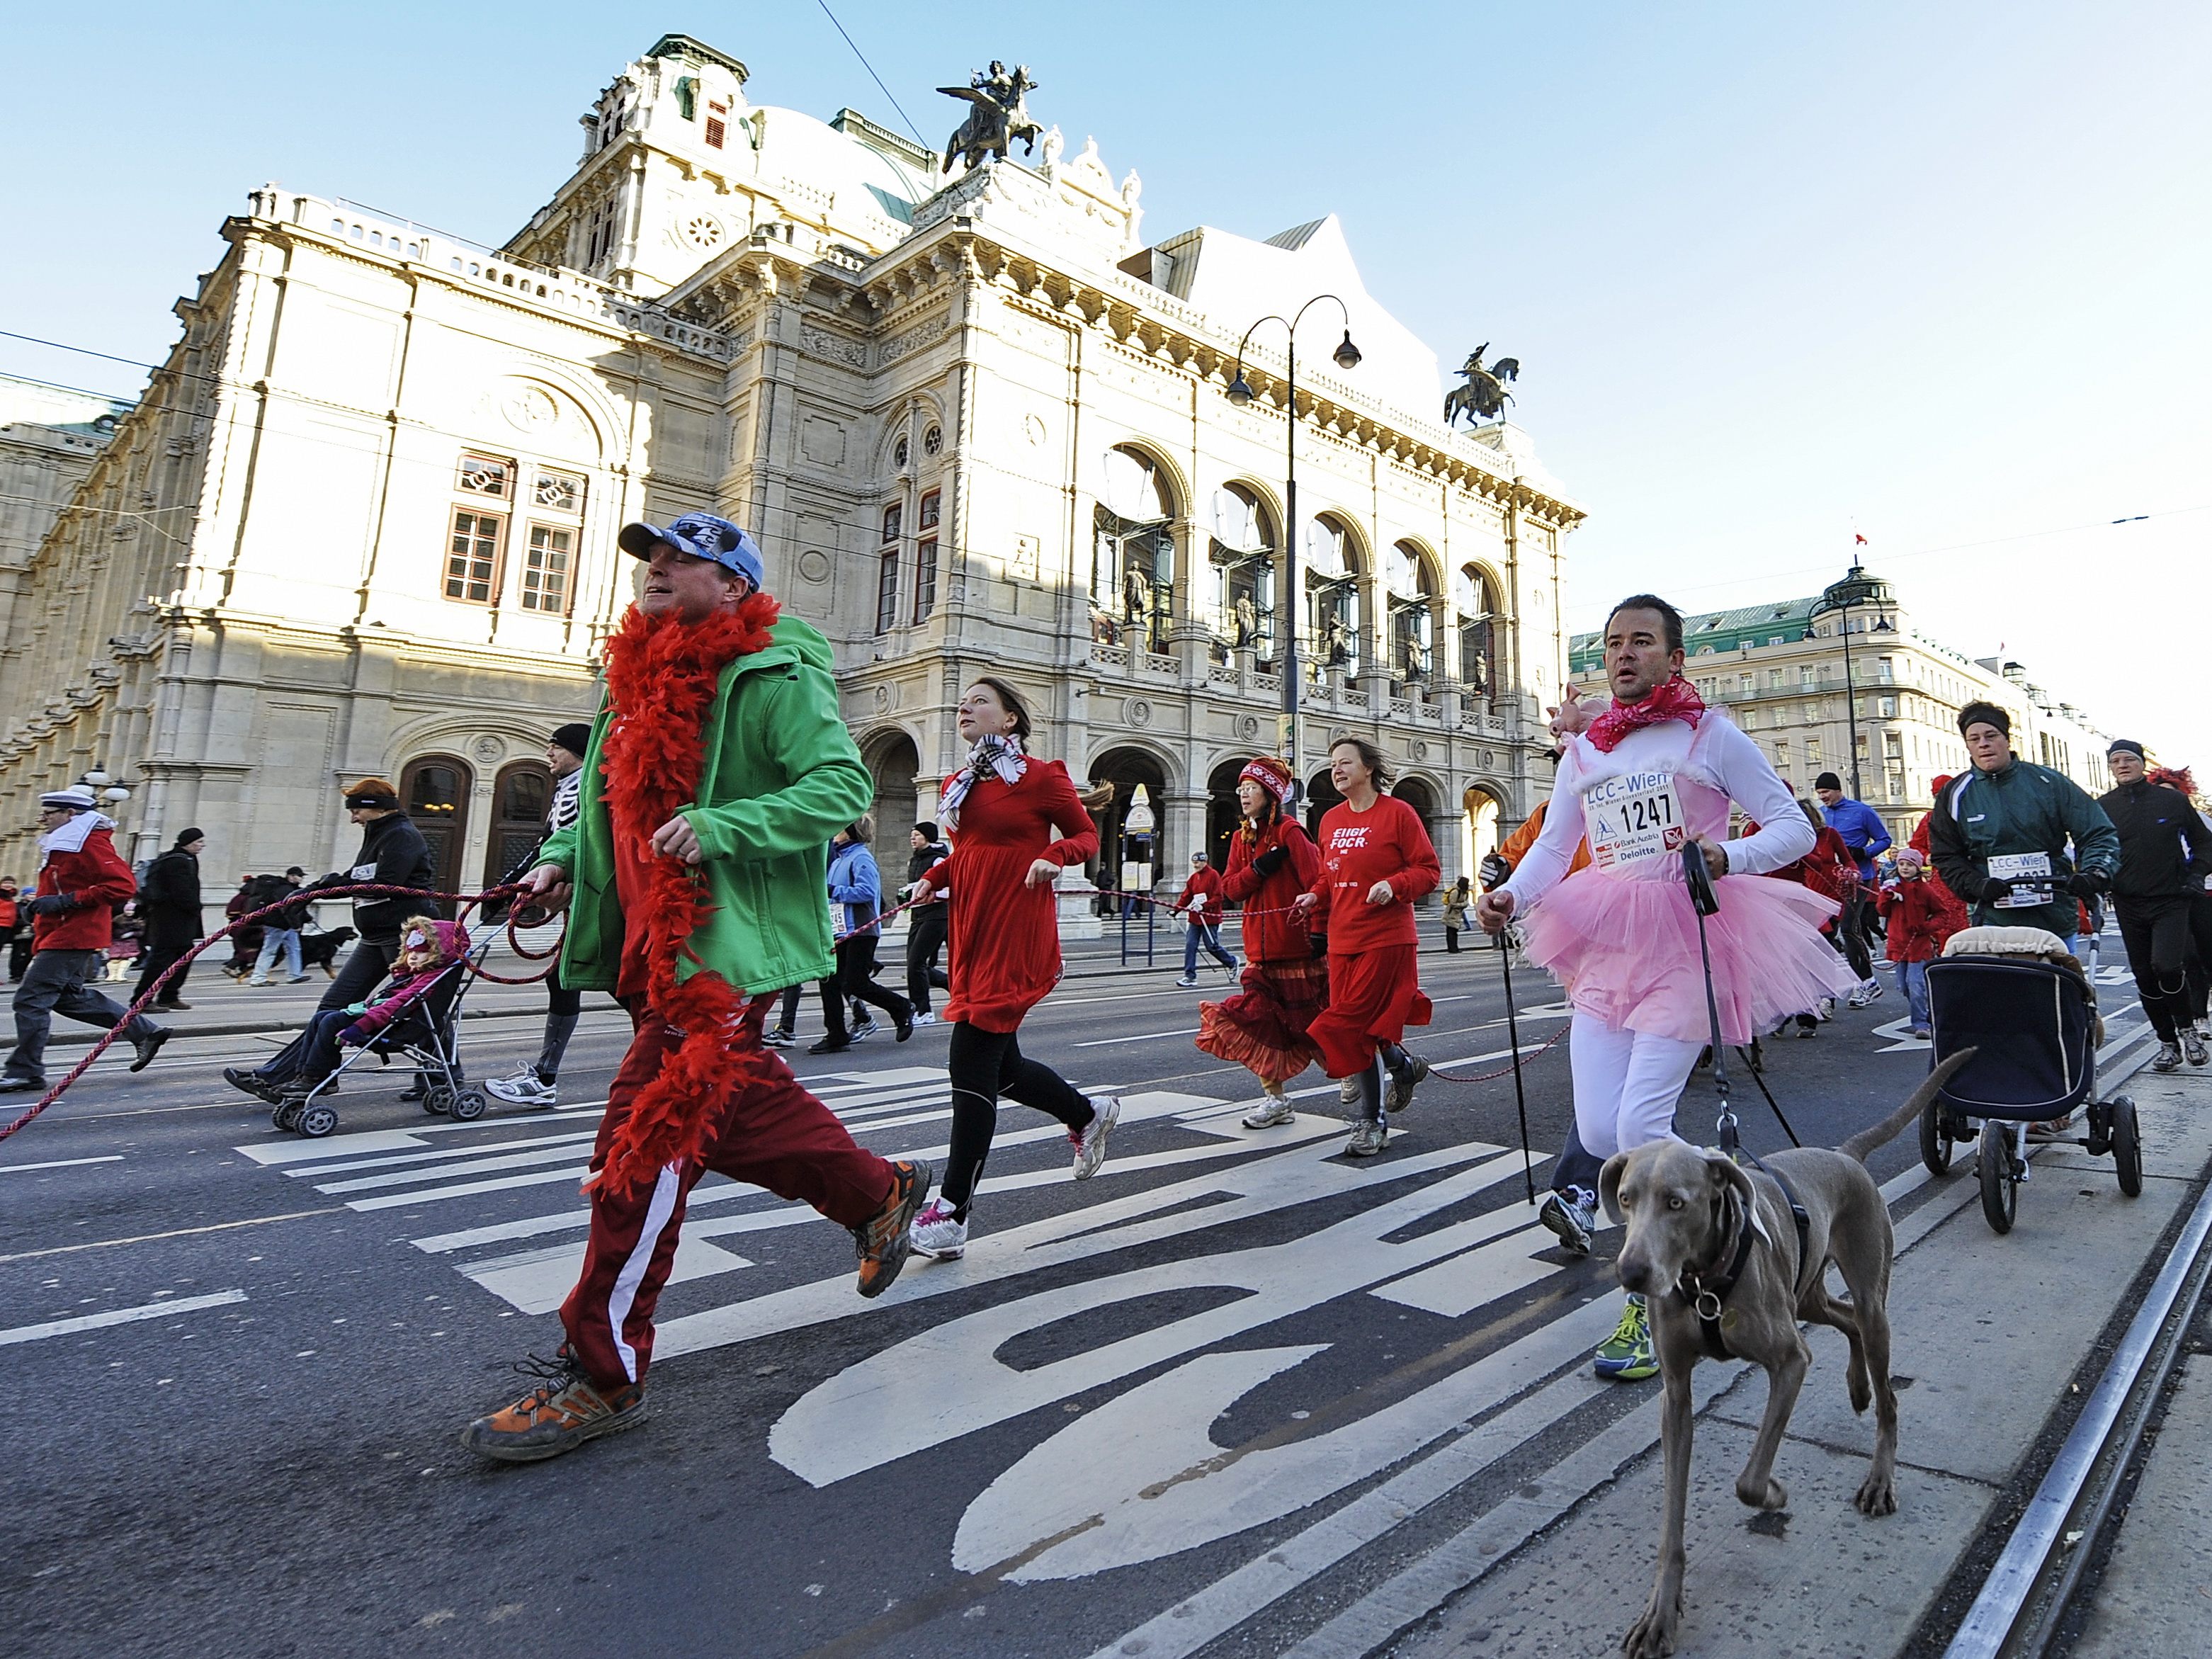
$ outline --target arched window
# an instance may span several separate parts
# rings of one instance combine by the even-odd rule
[[[459,891],[459,859],[466,833],[469,796],[473,775],[466,763],[452,757],[431,756],[411,760],[403,770],[399,785],[403,806],[428,843],[438,890]]]
[[[1175,514],[1172,493],[1163,468],[1139,451],[1118,447],[1106,452],[1103,496],[1095,512],[1091,608],[1093,638],[1160,652],[1166,651],[1174,580],[1174,548],[1170,527]]]
[[[1252,650],[1262,662],[1272,660],[1274,652],[1276,538],[1272,517],[1255,492],[1244,485],[1231,483],[1215,493],[1210,557],[1213,575],[1217,635],[1231,648]]]
[[[1359,672],[1364,631],[1360,605],[1358,556],[1349,528],[1333,517],[1325,514],[1308,523],[1304,568],[1310,659],[1316,668],[1334,668],[1348,677]]]
[[[1459,619],[1459,676],[1468,693],[1486,697],[1493,694],[1495,680],[1495,627],[1498,612],[1496,587],[1485,570],[1471,563],[1462,568],[1455,585],[1455,602]]]
[[[1387,562],[1388,599],[1390,622],[1391,678],[1407,686],[1427,684],[1431,675],[1436,594],[1428,562],[1417,544],[1401,540],[1392,546]]]
[[[552,783],[550,770],[540,760],[528,759],[510,763],[499,773],[493,786],[494,817],[488,841],[485,874],[486,885],[497,883],[532,855],[545,832]]]

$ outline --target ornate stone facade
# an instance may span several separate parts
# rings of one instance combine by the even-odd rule
[[[1109,838],[1137,782],[1164,806],[1157,856],[1164,873],[1223,830],[1236,768],[1275,743],[1279,635],[1296,611],[1309,674],[1300,743],[1311,775],[1333,736],[1356,732],[1392,753],[1452,872],[1549,785],[1540,706],[1565,679],[1560,542],[1582,517],[1512,427],[1447,432],[1432,354],[1367,295],[1333,218],[1260,242],[1206,228],[1146,245],[1137,183],[1048,131],[1035,167],[989,163],[940,187],[936,157],[848,110],[831,123],[744,102],[744,66],[685,37],[665,38],[593,105],[583,164],[522,233],[498,253],[332,201],[266,188],[224,230],[228,252],[180,311],[186,333],[29,568],[31,602],[5,640],[0,814],[22,823],[29,794],[98,763],[139,787],[127,816],[142,854],[188,819],[210,832],[213,871],[317,861],[345,842],[336,786],[368,772],[396,775],[466,882],[495,872],[525,817],[544,733],[592,706],[599,641],[631,594],[634,567],[612,544],[620,522],[709,507],[757,532],[778,595],[832,639],[848,718],[878,777],[884,836],[897,838],[958,752],[951,712],[966,679],[999,672],[1034,697],[1046,752],[1125,786],[1105,824]],[[1301,334],[1297,416],[1300,523],[1284,526],[1285,369],[1279,328],[1245,356],[1249,408],[1224,396],[1244,328],[1324,289],[1342,295],[1365,361],[1350,374],[1327,366],[1334,330]],[[167,528],[118,537],[97,514],[150,493]],[[1283,536],[1298,536],[1303,595],[1277,593]]]

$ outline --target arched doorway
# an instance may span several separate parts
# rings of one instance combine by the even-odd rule
[[[468,801],[474,778],[466,763],[449,756],[428,756],[407,763],[399,782],[402,805],[425,839],[431,856],[434,884],[439,891],[459,890],[459,861],[466,835]]]
[[[1100,834],[1100,852],[1086,869],[1096,886],[1115,889],[1125,887],[1124,874],[1132,877],[1135,891],[1176,873],[1164,864],[1170,850],[1163,846],[1167,780],[1164,764],[1148,751],[1133,748],[1116,748],[1103,752],[1091,763],[1089,775],[1092,783],[1111,781],[1115,786],[1114,800],[1095,814]],[[1153,823],[1148,833],[1128,822],[1139,785],[1145,787]],[[1101,914],[1109,914],[1119,908],[1120,901],[1100,901]]]
[[[874,781],[875,792],[871,811],[877,824],[872,850],[887,893],[902,884],[910,848],[908,836],[918,818],[915,778],[921,769],[918,751],[912,738],[896,732],[869,744],[863,752]]]
[[[1463,792],[1461,826],[1462,871],[1472,877],[1478,876],[1482,860],[1497,849],[1502,839],[1499,832],[1502,807],[1498,798],[1479,785],[1469,785]]]
[[[493,818],[488,840],[484,878],[486,886],[495,884],[530,857],[544,836],[552,785],[550,770],[541,760],[527,759],[511,763],[496,775],[493,793]]]
[[[1245,763],[1240,757],[1223,762],[1209,773],[1205,848],[1214,868],[1226,873],[1230,844],[1242,815],[1236,792],[1237,780]]]
[[[1343,801],[1344,797],[1335,787],[1328,769],[1325,766],[1309,779],[1306,792],[1305,826],[1310,835],[1318,839],[1321,817],[1331,808]]]

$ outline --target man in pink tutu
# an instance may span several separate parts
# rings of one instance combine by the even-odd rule
[[[1680,613],[1654,594],[1626,599],[1608,617],[1604,643],[1612,705],[1565,744],[1542,831],[1506,884],[1482,897],[1475,916],[1492,933],[1520,914],[1527,955],[1561,983],[1572,1006],[1570,1052],[1578,1137],[1600,1160],[1672,1134],[1674,1108],[1710,1030],[1698,922],[1681,867],[1683,848],[1699,846],[1720,906],[1708,921],[1714,994],[1724,1042],[1739,1045],[1822,997],[1848,994],[1856,981],[1818,932],[1836,903],[1792,883],[1735,880],[1781,868],[1811,851],[1814,834],[1790,792],[1753,743],[1723,715],[1707,709],[1681,672],[1684,653]],[[1657,1371],[1642,1297],[1632,1294],[1619,1328],[1597,1352],[1598,1376],[1636,1381]],[[1731,802],[1763,826],[1756,834],[1727,841]],[[1591,864],[1569,874],[1577,842],[1588,838]]]

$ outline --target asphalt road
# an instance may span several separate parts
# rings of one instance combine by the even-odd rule
[[[1067,981],[1024,1027],[1024,1050],[1128,1102],[1103,1172],[1077,1186],[1056,1125],[1007,1105],[962,1264],[915,1263],[878,1302],[854,1296],[850,1237],[809,1212],[712,1178],[697,1190],[662,1317],[650,1423],[546,1466],[489,1468],[456,1443],[467,1419],[519,1391],[507,1364],[552,1348],[584,1234],[576,1182],[627,1027],[614,1010],[589,1013],[570,1053],[560,1109],[453,1125],[399,1100],[398,1072],[345,1086],[338,1133],[317,1143],[280,1133],[219,1073],[276,1037],[180,1037],[141,1076],[107,1059],[39,1123],[0,1146],[0,1418],[8,1439],[0,1607],[21,1651],[64,1655],[899,1655],[1274,1654],[1620,1418],[1652,1385],[1585,1391],[1552,1417],[1530,1405],[1532,1386],[1575,1371],[1618,1306],[1605,1263],[1565,1257],[1526,1205],[1511,1078],[1428,1083],[1381,1158],[1344,1158],[1334,1085],[1310,1078],[1297,1124],[1254,1134],[1236,1123],[1256,1091],[1191,1046],[1198,1000],[1164,970]],[[1770,1048],[1766,1079],[1806,1142],[1832,1144],[1893,1107],[1926,1067],[1894,990],[1872,1008]],[[793,1066],[879,1152],[942,1156],[945,1027]],[[1497,957],[1423,957],[1437,1019],[1415,1046],[1455,1072],[1498,1072],[1508,1050]],[[1542,1170],[1571,1118],[1563,1044],[1528,1062],[1527,1115]],[[495,1076],[536,1052],[534,1018],[470,1023],[471,1072]],[[1518,975],[1524,1045],[1540,1045],[1565,1023],[1555,989]],[[1785,1139],[1748,1078],[1735,1080],[1747,1143],[1763,1152]],[[222,1022],[249,994],[195,979],[193,1023]],[[1701,1074],[1683,1104],[1683,1132],[1710,1139],[1713,1091]],[[1881,1179],[1916,1161],[1909,1136],[1872,1160]]]

